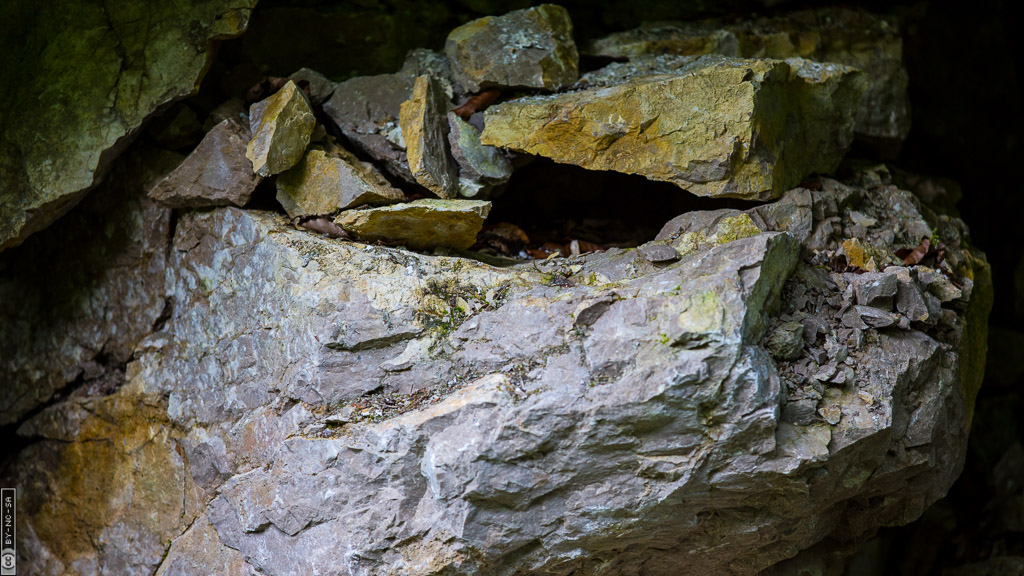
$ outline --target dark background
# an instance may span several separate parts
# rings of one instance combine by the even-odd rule
[[[637,26],[645,20],[687,19],[779,14],[791,10],[831,5],[858,6],[900,18],[904,39],[904,58],[909,73],[913,126],[909,137],[890,164],[919,174],[951,178],[963,192],[957,208],[971,230],[971,242],[986,253],[993,270],[995,301],[991,317],[987,375],[979,396],[964,473],[945,499],[934,505],[919,521],[905,527],[883,529],[847,572],[851,574],[953,574],[951,568],[1000,556],[1024,556],[1024,429],[1016,420],[1024,411],[1024,263],[1020,247],[1024,238],[1022,190],[1017,172],[1024,168],[1021,156],[1020,60],[1016,57],[1021,36],[1008,2],[993,0],[953,3],[931,2],[783,2],[767,0],[684,1],[652,0],[565,1],[576,28],[576,43]],[[223,44],[199,95],[186,104],[206,111],[267,75],[285,76],[305,65],[338,81],[355,75],[396,72],[409,48],[441,49],[448,30],[470,19],[530,6],[528,1],[458,0],[431,2],[356,0],[336,2],[263,0],[255,11],[247,34]],[[988,571],[959,572],[955,574],[996,574]]]

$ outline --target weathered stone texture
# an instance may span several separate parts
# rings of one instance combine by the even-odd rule
[[[246,156],[252,161],[252,170],[263,177],[280,173],[292,167],[301,160],[310,141],[316,122],[308,100],[304,94],[293,81],[288,81],[280,90],[263,101],[253,104],[250,110],[250,123],[252,138],[246,148]]]
[[[100,181],[115,157],[126,147],[147,117],[169,103],[195,93],[211,57],[211,42],[243,33],[255,0],[229,0],[175,3],[71,3],[55,0],[36,2],[4,1],[0,7],[0,18],[8,27],[0,40],[0,77],[5,78],[0,93],[4,103],[0,115],[0,249],[14,246],[63,215]]]
[[[445,247],[463,251],[472,246],[490,210],[490,202],[474,200],[452,200],[420,199],[412,202],[379,208],[345,211],[334,221],[357,239],[367,242],[384,242],[397,245],[403,245],[414,250],[431,250],[438,247]]]
[[[828,172],[835,168],[852,140],[852,118],[863,88],[857,72],[841,65],[820,65],[801,60],[752,60],[706,57],[650,60],[641,67],[616,65],[580,80],[580,85],[594,87],[564,94],[516,99],[488,108],[481,142],[596,170],[613,170],[671,182],[698,195],[761,199],[775,198],[813,172]]]
[[[430,76],[424,75],[416,78],[410,99],[401,104],[399,125],[406,145],[406,155],[410,171],[417,182],[443,199],[458,197],[458,167],[451,155],[448,140],[449,126],[447,115],[450,103],[439,82]]]

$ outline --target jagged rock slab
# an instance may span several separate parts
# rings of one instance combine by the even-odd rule
[[[512,175],[512,164],[500,149],[483,145],[480,141],[480,133],[476,128],[453,113],[448,112],[449,132],[448,137],[452,156],[458,165],[459,173],[459,192],[461,196],[473,198],[486,198],[494,187],[506,183]]]
[[[578,52],[572,36],[572,23],[567,11],[559,5],[546,4],[526,9],[514,11],[498,17],[489,16],[472,21],[453,30],[446,40],[445,49],[455,79],[470,92],[493,87],[512,87],[557,90],[572,84],[578,77]]]
[[[277,182],[277,198],[291,218],[318,215],[331,215],[342,209],[366,205],[382,205],[403,201],[405,197],[401,191],[393,187],[372,164],[361,161],[348,151],[336,144],[330,144],[322,149],[318,147],[311,148],[299,164],[279,176]]]
[[[653,264],[629,249],[500,269],[470,260],[329,240],[292,228],[282,216],[228,208],[185,214],[177,225],[168,280],[176,306],[164,330],[145,341],[128,368],[129,385],[115,393],[167,412],[127,421],[180,439],[176,447],[153,441],[152,448],[181,454],[200,504],[199,515],[173,510],[179,536],[160,527],[137,527],[143,543],[171,538],[162,572],[219,573],[226,566],[259,573],[432,574],[441,572],[536,575],[575,571],[663,575],[754,574],[820,542],[857,542],[881,526],[909,521],[948,490],[962,463],[971,404],[984,363],[985,326],[991,291],[985,262],[966,248],[959,221],[930,214],[908,193],[885,184],[855,187],[823,178],[821,190],[801,190],[747,214],[760,228],[794,226],[794,233],[767,232],[699,249],[670,264]],[[844,296],[843,275],[829,273],[813,260],[811,246],[834,253],[845,236],[856,231],[866,243],[901,245],[923,224],[948,239],[948,267],[966,289],[943,306],[945,323],[931,327],[868,329],[844,351],[833,323]],[[64,531],[94,536],[73,550],[52,534],[30,540],[30,557],[124,571],[98,535],[115,531],[125,514],[67,518]],[[774,361],[763,345],[782,316],[800,312],[805,343],[796,361]],[[81,497],[106,503],[108,468],[77,467]],[[853,378],[799,381],[795,370],[821,360],[815,372],[852,360]],[[76,421],[76,411],[53,408],[24,425],[26,435]],[[42,475],[33,452],[12,464],[19,489]],[[21,514],[25,533],[47,525],[49,496]],[[190,485],[175,477],[164,482],[182,503]],[[877,227],[856,228],[850,209],[879,220]],[[140,496],[123,510],[134,513],[148,508]],[[812,421],[793,421],[808,402]],[[64,474],[47,485],[71,481]]]
[[[465,92],[464,88],[457,83],[453,77],[450,63],[444,53],[422,48],[418,48],[409,51],[399,73],[414,78],[424,75],[430,76],[440,83],[448,99],[452,99],[458,94]]]
[[[718,21],[691,22],[653,22],[594,41],[587,51],[591,54],[618,58],[663,54],[687,55],[720,54],[733,57],[784,58],[800,57],[822,62],[836,62],[857,68],[865,72],[867,87],[856,116],[855,132],[860,136],[900,141],[907,137],[911,121],[908,93],[908,77],[902,62],[902,41],[899,22],[892,16],[876,16],[863,11],[843,8],[827,8],[810,11],[794,12],[783,16],[741,21],[729,24]]]
[[[305,95],[291,79],[277,92],[263,101],[253,104],[250,110],[250,122],[252,137],[246,148],[246,157],[251,160],[253,172],[265,177],[282,172],[292,167],[301,160],[310,141],[316,122],[310,104]]]
[[[448,139],[449,128],[447,115],[450,102],[444,93],[440,82],[427,75],[416,77],[410,99],[401,104],[399,125],[406,145],[406,155],[410,171],[417,182],[442,198],[454,198],[458,196],[458,167],[451,156]]]
[[[304,67],[293,73],[288,77],[294,81],[304,81],[308,84],[311,103],[315,106],[319,106],[331,96],[338,83],[332,81],[322,74],[314,70]]]
[[[149,197],[173,208],[210,207],[228,205],[243,206],[248,203],[254,190],[262,178],[253,172],[251,163],[246,156],[246,147],[251,138],[249,128],[238,119],[226,119],[215,126],[177,168],[157,184],[149,193]]]
[[[79,3],[69,4],[60,0],[30,1],[11,0],[1,3],[0,18],[9,26],[0,43],[0,77],[4,78],[3,109],[0,113],[0,233],[0,250],[20,244],[25,238],[49,225],[79,202],[102,179],[113,159],[126,147],[147,117],[168,103],[195,93],[211,57],[214,40],[236,36],[245,30],[255,0],[225,0],[152,5]]]
[[[520,98],[488,108],[481,142],[596,170],[613,170],[671,182],[698,195],[763,200],[779,196],[813,172],[829,172],[837,166],[852,139],[853,114],[862,90],[858,73],[841,65],[820,65],[797,59],[788,61],[739,59],[706,56],[695,59],[679,57],[667,67],[655,62],[640,71],[616,68],[614,74],[598,70],[593,78],[583,77],[579,84],[596,86],[560,95]],[[802,122],[790,121],[798,115]]]
[[[181,161],[180,155],[147,147],[138,147],[125,154],[113,167],[110,178],[62,220],[59,228],[37,234],[22,245],[0,255],[0,425],[10,425],[50,401],[53,396],[73,383],[101,392],[108,391],[124,381],[118,370],[166,310],[164,280],[170,228],[170,211],[146,197],[146,190]]]
[[[431,250],[437,247],[445,247],[463,251],[473,245],[490,210],[491,202],[475,200],[452,200],[420,199],[412,202],[379,208],[346,211],[337,217],[335,223],[361,241],[370,242],[378,241],[406,246],[414,250]]]

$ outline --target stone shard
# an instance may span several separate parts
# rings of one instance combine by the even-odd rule
[[[857,303],[889,311],[893,308],[894,299],[896,296],[899,282],[895,271],[887,272],[878,273],[869,273],[857,276],[853,282]]]
[[[763,200],[779,196],[813,172],[829,172],[837,166],[851,141],[853,113],[863,89],[858,72],[840,65],[811,63],[803,60],[755,60],[708,56],[647,62],[643,68],[617,66],[580,79],[580,85],[588,88],[560,95],[521,98],[487,108],[482,143],[541,156],[595,170],[613,170],[671,182],[698,195]],[[800,116],[802,122],[791,122],[792,116]]]
[[[10,425],[49,402],[55,394],[77,380],[98,393],[107,392],[123,383],[122,365],[166,311],[164,283],[172,212],[146,197],[146,191],[182,160],[178,154],[136,145],[114,164],[110,177],[85,200],[62,219],[60,227],[33,236],[23,244],[0,255],[0,367],[0,426]]]
[[[594,55],[623,58],[662,54],[685,55],[720,54],[733,57],[786,58],[799,57],[817,61],[841,63],[862,70],[866,78],[866,89],[857,111],[855,131],[858,136],[899,142],[907,137],[911,120],[908,93],[908,77],[902,61],[902,41],[899,23],[891,16],[876,16],[860,10],[841,8],[827,8],[791,13],[783,16],[726,23],[718,21],[690,22],[653,22],[629,31],[617,33],[593,42],[588,51]]]
[[[251,160],[253,172],[265,177],[282,172],[292,167],[301,160],[309,143],[316,124],[315,117],[304,92],[299,89],[293,81],[289,81],[279,91],[262,101],[253,104],[250,110],[250,124],[253,137],[246,147],[246,156]]]
[[[340,210],[365,205],[383,205],[403,201],[405,197],[401,191],[393,187],[372,164],[361,161],[350,152],[338,145],[332,143],[322,147],[314,147],[307,151],[302,161],[296,166],[280,175],[277,180],[277,199],[291,218],[333,214]]]
[[[474,200],[452,200],[422,199],[407,203],[378,208],[346,211],[339,215],[335,222],[358,240],[369,242],[382,242],[405,246],[414,250],[431,250],[439,246],[463,251],[473,245],[491,206],[490,202]]]
[[[451,156],[448,139],[449,128],[447,114],[450,103],[438,81],[427,75],[416,77],[410,99],[401,104],[399,125],[406,145],[406,155],[410,171],[417,182],[442,198],[454,198],[458,196],[458,168]]]
[[[251,163],[246,157],[246,146],[251,138],[250,129],[239,120],[227,119],[216,125],[178,167],[149,191],[149,197],[173,208],[187,208],[231,205],[242,206],[248,203],[254,190],[262,178],[253,172]]]
[[[3,104],[0,118],[0,251],[17,245],[70,210],[100,181],[117,155],[126,148],[146,118],[169,103],[195,93],[212,56],[214,41],[243,33],[255,0],[222,0],[148,5],[129,3],[69,3],[58,0],[26,1],[13,0],[0,3],[0,19],[8,25],[0,41],[0,78],[4,78]]]
[[[512,174],[512,165],[503,152],[495,147],[485,146],[480,142],[480,133],[476,128],[450,111],[448,116],[451,153],[459,168],[459,194],[465,197],[486,198],[494,187],[506,183]]]
[[[309,68],[304,67],[288,76],[292,81],[305,81],[309,87],[309,95],[311,103],[315,106],[319,106],[331,96],[338,83],[332,81],[322,74]]]
[[[567,11],[559,5],[544,4],[530,8],[514,11],[498,17],[489,16],[472,21],[453,30],[446,39],[445,50],[456,80],[470,93],[493,87],[536,88],[555,91],[571,84],[578,78],[578,53],[573,38],[572,22]]]

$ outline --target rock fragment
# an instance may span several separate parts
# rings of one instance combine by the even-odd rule
[[[264,100],[253,105],[250,110],[250,124],[253,136],[246,149],[246,156],[251,160],[253,172],[265,177],[285,171],[300,162],[312,136],[316,122],[310,105],[305,95],[293,81],[288,81],[278,92]]]
[[[730,208],[721,210],[688,212],[674,218],[665,224],[656,236],[655,241],[665,241],[682,256],[716,245],[754,236],[763,232],[748,214]]]
[[[654,263],[665,263],[674,261],[680,258],[679,252],[674,248],[663,242],[648,242],[638,247],[637,250],[647,261]]]
[[[856,275],[853,280],[853,284],[857,302],[859,304],[891,311],[893,306],[893,300],[897,293],[898,281],[896,274],[887,272]]]
[[[449,125],[447,117],[449,102],[439,82],[430,76],[424,75],[416,78],[410,99],[401,104],[399,123],[406,146],[406,155],[410,171],[417,182],[442,198],[455,198],[458,194],[458,168],[450,153],[448,138]]]
[[[335,222],[358,240],[366,242],[381,242],[404,245],[412,250],[431,250],[438,247],[444,247],[456,250],[464,250],[472,246],[491,207],[491,202],[474,200],[455,200],[421,199],[412,202],[385,207],[346,211],[339,215]]]
[[[242,206],[248,203],[254,190],[262,178],[253,172],[251,163],[246,156],[246,147],[251,137],[250,129],[239,120],[226,119],[216,125],[178,167],[149,191],[149,197],[173,208],[189,208],[231,205]]]
[[[878,16],[863,11],[843,8],[829,8],[795,12],[783,16],[726,23],[718,21],[690,22],[653,22],[597,40],[589,47],[589,52],[596,55],[620,58],[662,54],[687,55],[718,54],[735,57],[805,58],[821,62],[835,62],[861,69],[866,75],[866,91],[856,113],[856,133],[861,137],[899,142],[906,138],[910,127],[910,110],[908,94],[908,76],[902,61],[902,41],[899,24],[892,16]]]
[[[777,197],[813,172],[828,172],[835,168],[852,139],[853,114],[863,88],[857,71],[841,65],[821,65],[803,61],[753,60],[707,56],[674,63],[671,74],[613,74],[618,80],[603,79],[592,88],[551,96],[519,98],[488,108],[481,142],[595,170],[612,170],[673,183],[699,196],[721,196],[760,200]],[[803,119],[798,123],[789,121],[795,114]]]
[[[277,199],[291,218],[333,214],[339,210],[365,205],[383,205],[404,201],[404,194],[389,183],[372,164],[361,161],[350,152],[335,143],[324,147],[310,148],[298,165],[280,175],[277,180]]]
[[[294,81],[304,81],[308,84],[309,96],[311,103],[315,106],[319,106],[331,96],[338,83],[332,81],[322,74],[309,68],[303,67],[287,77]]]
[[[771,332],[766,340],[765,345],[768,350],[775,358],[785,360],[792,360],[798,358],[804,347],[804,340],[803,336],[804,326],[798,322],[786,322],[781,324]]]
[[[572,36],[572,24],[567,11],[558,5],[546,4],[526,9],[514,11],[498,17],[489,16],[472,21],[453,30],[447,38],[445,48],[455,79],[471,93],[492,87],[514,87],[556,90],[569,85],[578,78],[578,52]]]
[[[448,135],[452,156],[459,167],[459,192],[461,196],[473,198],[486,198],[491,189],[507,182],[512,173],[512,165],[503,152],[495,147],[483,145],[480,141],[480,133],[476,128],[449,111],[448,118],[450,130]]]

